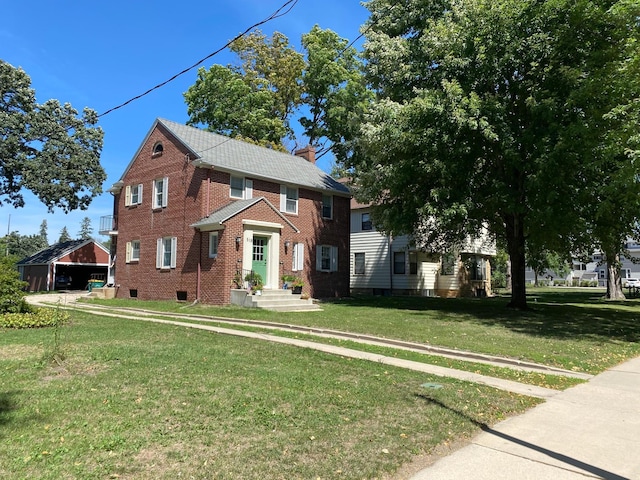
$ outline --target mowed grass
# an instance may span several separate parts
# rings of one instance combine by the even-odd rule
[[[54,329],[0,330],[0,479],[69,479],[84,478],[169,479],[183,478],[212,479],[359,479],[392,478],[401,466],[446,445],[468,438],[481,428],[535,405],[536,400],[473,384],[387,367],[375,363],[348,359],[299,348],[227,336],[192,329],[71,312],[72,322],[60,330],[60,345],[54,345]],[[51,349],[64,353],[64,361],[49,363]],[[351,311],[352,305],[328,305],[328,312]]]
[[[603,299],[604,291],[600,289],[541,288],[531,290],[529,296],[530,311],[523,312],[507,309],[508,296],[482,299],[457,299],[398,297],[359,297],[322,302],[323,312],[299,313],[281,313],[233,307],[216,307],[204,305],[187,306],[173,302],[149,302],[133,300],[111,300],[101,303],[176,312],[272,321],[287,324],[340,330],[513,358],[587,373],[596,374],[627,359],[640,355],[640,299],[632,299],[622,302],[609,302]]]

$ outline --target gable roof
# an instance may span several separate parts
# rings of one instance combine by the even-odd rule
[[[157,125],[161,125],[189,150],[195,165],[203,167],[212,167],[218,170],[241,176],[246,176],[319,190],[326,191],[344,196],[350,196],[349,189],[338,182],[314,164],[301,157],[277,151],[171,121],[158,117],[133,158],[135,159],[146,140]],[[123,174],[122,179],[132,164],[133,159]]]
[[[109,252],[100,244],[92,239],[80,239],[78,240],[72,240],[64,242],[60,242],[50,246],[36,253],[17,262],[17,265],[38,265],[49,264],[70,253],[90,243],[94,243],[106,252]]]
[[[200,229],[206,227],[214,227],[221,226],[224,222],[259,202],[264,201],[282,220],[293,228],[297,233],[300,230],[292,223],[280,212],[264,197],[256,197],[256,198],[232,201],[232,202],[211,213],[210,215],[190,225],[192,227]]]

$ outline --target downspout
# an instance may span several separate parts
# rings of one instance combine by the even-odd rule
[[[390,294],[393,295],[393,287],[394,289],[393,280],[393,255],[392,248],[393,240],[390,234],[387,238],[388,242],[389,261],[389,265],[390,269],[389,270],[390,290]]]
[[[200,230],[199,235],[199,256],[197,266],[197,273],[196,296],[196,302],[200,302],[201,290],[201,273],[202,251],[202,233]]]

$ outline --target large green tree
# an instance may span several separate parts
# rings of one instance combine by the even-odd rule
[[[587,134],[576,140],[588,147],[592,161],[589,167],[595,172],[595,184],[581,192],[580,204],[586,206],[583,216],[586,224],[586,230],[591,233],[595,242],[594,248],[602,251],[607,265],[607,299],[624,299],[620,271],[622,254],[632,258],[625,250],[629,237],[638,237],[640,220],[640,3],[628,1],[613,3],[608,12],[610,41],[602,42],[601,55],[606,61],[592,75],[589,82],[590,87],[585,89],[586,102],[590,103],[592,111],[596,112],[597,123],[591,123],[595,127],[586,130]]]
[[[310,32],[302,36],[302,45],[305,52],[306,66],[302,76],[303,92],[303,104],[307,107],[308,113],[301,116],[300,121],[310,145],[315,146],[317,155],[321,155],[331,148],[335,149],[338,156],[350,147],[351,141],[358,131],[362,114],[373,98],[373,94],[367,87],[363,72],[363,64],[356,51],[347,41],[331,30],[323,29],[316,25]]]
[[[525,275],[525,241],[537,250],[570,251],[573,246],[581,243],[588,212],[580,203],[582,190],[593,187],[602,169],[593,166],[588,144],[579,141],[602,129],[602,112],[587,95],[594,75],[603,81],[611,62],[618,62],[629,32],[621,29],[613,9],[617,2],[578,0],[500,0],[493,2],[473,0],[426,2],[419,0],[373,0],[366,4],[371,13],[365,51],[369,80],[379,95],[368,113],[352,156],[343,161],[353,172],[357,198],[375,203],[374,219],[384,231],[395,234],[416,233],[427,236],[431,244],[451,244],[488,226],[490,232],[504,241],[511,260],[512,308],[526,308]]]
[[[199,68],[196,83],[190,87],[184,95],[188,110],[190,126],[204,125],[208,130],[265,145],[280,147],[283,138],[292,134],[289,122],[291,114],[301,102],[301,78],[304,62],[302,56],[291,47],[286,36],[276,31],[269,40],[261,31],[256,31],[235,41],[230,48],[242,60],[239,66],[229,66],[213,65],[210,69]]]
[[[49,100],[42,104],[37,104],[29,76],[22,70],[0,60],[0,199],[16,207],[24,206],[23,189],[31,190],[51,211],[57,207],[66,212],[77,209],[86,209],[94,197],[102,192],[101,187],[106,175],[99,161],[103,138],[103,131],[97,126],[97,113],[86,108],[81,116],[70,104],[61,104],[56,100]]]
[[[283,149],[283,140],[296,138],[292,122],[299,118],[306,140],[295,139],[297,144],[307,143],[315,147],[320,156],[332,146],[345,151],[358,128],[361,110],[372,97],[364,81],[361,61],[353,47],[348,47],[348,41],[338,36],[335,32],[315,26],[309,33],[302,36],[302,54],[291,47],[286,36],[277,32],[269,38],[259,31],[235,41],[230,48],[241,59],[238,66],[214,65],[208,69],[200,68],[196,82],[184,95],[188,110],[190,125],[202,125],[211,131],[261,144]]]

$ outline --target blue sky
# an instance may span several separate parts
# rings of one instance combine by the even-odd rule
[[[86,106],[102,113],[162,82],[220,48],[228,41],[252,25],[266,18],[281,6],[286,0],[193,0],[186,2],[159,0],[154,3],[128,0],[114,0],[107,2],[25,0],[18,2],[5,2],[2,8],[3,21],[0,27],[0,58],[14,66],[23,68],[31,78],[38,103],[52,98],[71,103],[79,112]],[[197,67],[171,83],[132,103],[101,118],[99,124],[105,132],[101,162],[108,176],[102,188],[106,191],[119,178],[157,116],[184,123],[188,118],[183,93],[195,82]],[[299,0],[288,14],[261,26],[261,30],[269,36],[274,30],[284,33],[299,51],[300,37],[315,25],[333,30],[348,40],[355,40],[369,13],[358,0]],[[104,193],[93,201],[88,210],[66,214],[58,210],[52,214],[32,195],[25,195],[26,206],[18,210],[4,203],[0,208],[0,237],[9,229],[24,235],[38,233],[42,220],[47,219],[49,242],[54,243],[65,225],[72,237],[77,236],[82,218],[90,217],[96,238],[100,217],[112,214],[113,202],[110,193]],[[200,65],[207,68],[215,63],[226,65],[235,61],[235,57],[226,50]],[[332,160],[323,158],[318,165],[329,172]]]

